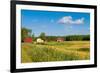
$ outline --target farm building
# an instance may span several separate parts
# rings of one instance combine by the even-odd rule
[[[32,43],[32,38],[30,37],[28,37],[24,39],[24,42],[31,43]]]
[[[64,38],[57,38],[57,42],[63,42],[64,40]]]
[[[40,39],[42,38],[37,38],[36,42],[39,43],[44,43],[44,40]]]

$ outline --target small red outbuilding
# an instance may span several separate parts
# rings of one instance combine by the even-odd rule
[[[64,40],[64,38],[57,38],[57,42],[63,42]]]
[[[32,38],[30,37],[28,37],[24,39],[24,42],[31,43],[32,43]]]

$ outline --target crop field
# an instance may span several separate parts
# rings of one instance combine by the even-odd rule
[[[48,42],[45,44],[28,43],[22,43],[21,46],[22,44],[21,49],[21,62],[23,63],[38,62],[43,62],[58,61],[65,61],[80,60],[86,60],[90,59],[90,42],[88,41],[68,41],[60,42],[56,42],[52,41],[54,42]]]

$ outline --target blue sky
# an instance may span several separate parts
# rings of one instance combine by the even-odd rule
[[[32,30],[32,34],[33,33],[36,35],[34,36],[39,36],[41,32],[45,32],[47,34],[45,35],[54,36],[58,36],[73,35],[85,35],[90,34],[90,14],[88,13],[70,12],[63,12],[49,11],[45,11],[29,10],[21,10],[21,23],[22,27],[24,27]]]

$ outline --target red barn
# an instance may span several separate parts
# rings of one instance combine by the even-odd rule
[[[30,37],[27,38],[26,39],[25,37],[24,42],[31,43],[32,43],[32,38]]]
[[[57,42],[63,42],[64,40],[64,38],[57,38]]]

